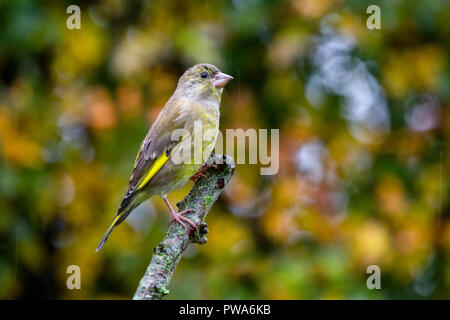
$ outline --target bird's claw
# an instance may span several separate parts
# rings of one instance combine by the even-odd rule
[[[191,175],[190,180],[194,182],[194,184],[196,183],[198,179],[202,177],[206,177],[206,175],[202,174],[204,173],[198,172],[196,173],[192,176]]]
[[[216,164],[204,164],[203,167],[198,170],[194,175],[190,177],[190,180],[196,183],[198,179],[202,177],[206,177],[207,176],[203,173],[211,167],[217,168]]]
[[[183,223],[183,221],[187,222],[193,229],[197,229],[196,225],[191,221],[187,218],[182,215],[184,214],[193,211],[192,209],[187,209],[180,212],[172,212],[172,219],[170,220],[170,224],[171,224],[175,221],[176,221],[182,225],[187,231],[188,229],[185,223]]]

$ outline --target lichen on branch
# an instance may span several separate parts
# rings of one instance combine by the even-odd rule
[[[185,198],[177,204],[178,210],[193,209],[193,211],[184,215],[189,219],[197,226],[197,231],[190,228],[188,231],[178,223],[172,223],[164,238],[154,249],[154,253],[150,263],[144,275],[139,284],[133,299],[136,300],[159,300],[169,293],[168,286],[174,271],[188,245],[192,243],[204,244],[207,240],[206,236],[208,231],[205,219],[209,211],[220,194],[230,180],[233,174],[235,166],[232,158],[225,155],[215,155],[213,153],[206,163],[213,165],[203,172],[202,176],[197,180],[194,186]]]

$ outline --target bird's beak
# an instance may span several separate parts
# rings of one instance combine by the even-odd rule
[[[219,87],[224,87],[229,81],[233,79],[233,77],[224,73],[220,72],[218,72],[214,77],[213,81],[213,85]]]

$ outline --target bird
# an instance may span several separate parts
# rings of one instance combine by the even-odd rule
[[[102,249],[114,228],[124,221],[133,210],[144,201],[156,195],[160,196],[167,206],[172,216],[170,224],[175,221],[187,229],[185,222],[195,229],[196,225],[183,215],[193,210],[187,209],[177,213],[172,207],[167,198],[168,194],[177,189],[181,189],[197,172],[201,175],[204,159],[200,161],[173,161],[177,156],[192,154],[210,155],[214,147],[219,129],[220,103],[224,87],[233,77],[220,71],[216,66],[206,63],[201,63],[193,66],[186,70],[179,79],[174,92],[162,109],[143,140],[136,157],[127,190],[113,220],[107,229],[96,250],[98,251]],[[197,150],[199,145],[192,142],[196,123],[200,123],[202,127],[210,132],[209,138],[202,139],[200,144],[201,150]],[[182,133],[180,139],[173,139],[173,133],[177,130]]]

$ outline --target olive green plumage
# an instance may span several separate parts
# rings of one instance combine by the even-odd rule
[[[190,68],[180,77],[176,90],[163,108],[148,132],[140,147],[130,179],[128,189],[118,209],[114,219],[97,248],[97,252],[103,247],[114,227],[118,225],[142,202],[154,195],[159,195],[165,199],[166,195],[172,191],[183,187],[192,175],[196,173],[207,159],[203,159],[200,163],[180,163],[171,159],[175,151],[190,149],[191,156],[195,155],[194,144],[194,122],[200,121],[204,132],[209,129],[211,139],[203,139],[201,145],[201,154],[209,155],[214,147],[219,127],[219,110],[223,87],[232,77],[222,73],[217,67],[209,64],[197,64]],[[172,133],[177,129],[181,129],[189,134],[191,139],[180,139],[180,141],[173,141]]]

